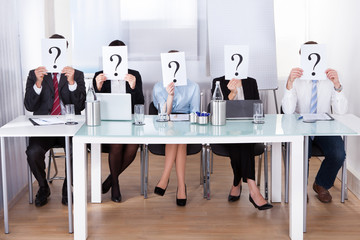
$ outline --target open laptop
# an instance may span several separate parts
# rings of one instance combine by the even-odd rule
[[[226,103],[226,119],[253,119],[253,104],[256,103],[260,103],[263,101],[259,100],[227,100]]]
[[[130,120],[132,119],[131,102],[131,94],[125,94],[105,93],[99,93],[95,96],[97,96],[98,100],[100,100],[100,104],[101,120]]]

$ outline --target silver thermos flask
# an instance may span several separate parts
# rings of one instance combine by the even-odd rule
[[[90,85],[86,97],[85,113],[86,119],[86,124],[89,126],[99,126],[101,123],[100,106],[100,102],[101,101],[97,100],[94,89],[93,90],[92,85]]]
[[[214,125],[225,125],[226,123],[226,101],[223,100],[223,95],[221,91],[220,85],[220,81],[216,81],[216,86],[214,91],[213,94],[212,100],[210,104],[211,120],[211,124]]]

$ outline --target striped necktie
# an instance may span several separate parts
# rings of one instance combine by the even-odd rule
[[[310,113],[317,113],[317,100],[318,102],[317,95],[317,84],[318,80],[312,80],[312,90],[310,106]]]
[[[318,80],[312,80],[312,90],[310,106],[310,113],[314,114],[317,113],[317,86]],[[314,140],[314,136],[310,136],[311,140]],[[316,127],[316,125],[314,125],[311,127]]]
[[[57,73],[53,73],[54,77],[53,76],[54,93],[55,93],[53,105],[51,112],[51,115],[61,115],[61,110],[59,96],[58,86]]]

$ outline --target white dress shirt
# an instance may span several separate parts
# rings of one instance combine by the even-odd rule
[[[293,88],[289,91],[285,86],[284,96],[282,100],[282,109],[285,114],[300,113],[310,113],[310,105],[312,89],[312,80],[304,80],[296,79],[293,83]],[[318,99],[317,104],[317,113],[330,113],[343,114],[347,112],[348,108],[348,101],[344,95],[343,91],[339,92],[335,91],[334,85],[331,80],[324,80],[318,81],[317,89],[318,89],[317,95]]]
[[[237,87],[237,94],[234,98],[233,100],[244,100],[244,96],[243,87],[241,86],[242,87]]]

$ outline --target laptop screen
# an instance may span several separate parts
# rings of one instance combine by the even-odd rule
[[[253,117],[253,104],[256,103],[260,103],[263,101],[259,100],[227,100],[226,103],[226,119],[252,119]]]
[[[101,120],[130,120],[132,119],[131,108],[131,94],[127,94],[105,93],[98,93],[97,96],[100,101]]]

